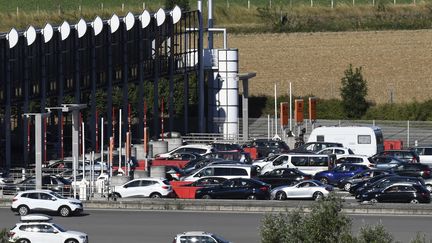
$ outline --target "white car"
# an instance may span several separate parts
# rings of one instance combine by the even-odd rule
[[[196,243],[200,242],[211,243],[231,243],[231,242],[224,239],[219,236],[215,235],[216,234],[200,231],[189,231],[191,232],[186,232],[179,234],[176,235],[173,241],[173,243]]]
[[[163,153],[155,155],[155,158],[168,158],[173,157],[174,154],[183,153],[194,153],[202,155],[215,152],[215,150],[211,145],[199,144],[190,144],[188,145],[184,145],[174,149],[166,153]]]
[[[262,159],[256,160],[251,164],[255,166],[256,166],[257,171],[260,172],[260,171],[263,167],[271,162],[273,162],[276,158],[280,156],[280,154],[275,154]]]
[[[147,197],[154,198],[169,197],[173,192],[172,187],[168,180],[164,179],[154,178],[138,178],[140,179],[135,179],[128,182],[124,184],[119,186],[115,186],[113,190],[109,196],[116,200],[117,198],[134,197]]]
[[[373,167],[375,162],[369,157],[365,155],[343,155],[339,157],[335,162],[336,165],[346,163],[358,164],[365,165],[371,168],[372,167]]]
[[[32,242],[36,243],[40,242],[59,243],[88,243],[88,235],[82,232],[65,230],[60,226],[54,223],[50,222],[52,218],[46,215],[42,215],[34,214],[34,215],[21,216],[21,222],[16,224],[8,233],[9,238],[9,242],[28,243]]]
[[[331,186],[322,184],[321,182],[314,180],[306,180],[291,186],[282,186],[274,188],[271,192],[271,199],[280,200],[292,199],[293,198],[312,199],[317,200],[328,196],[333,189]]]
[[[73,213],[81,213],[83,210],[83,205],[81,201],[77,199],[71,198],[66,198],[50,190],[27,190],[29,191],[18,192],[12,200],[11,210],[14,212],[18,212],[21,216],[25,216],[31,212],[38,211],[58,212],[61,216],[65,217],[69,216]]]
[[[338,159],[343,156],[348,155],[353,155],[354,153],[350,148],[340,147],[327,147],[315,153],[318,154],[324,154],[326,155],[335,154],[337,159]]]

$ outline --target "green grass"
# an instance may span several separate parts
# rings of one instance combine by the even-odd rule
[[[353,0],[333,0],[333,8],[331,8],[331,0],[313,0],[314,7],[310,6],[312,0],[271,0],[271,8],[264,14],[258,10],[270,7],[270,0],[251,0],[248,9],[248,0],[224,0],[215,2],[214,17],[216,26],[228,28],[229,32],[272,32],[327,31],[366,30],[399,29],[414,29],[429,28],[432,17],[432,0],[430,2],[413,0],[396,0],[396,6],[393,0],[355,0],[353,7]],[[129,11],[137,14],[143,11],[143,7],[154,13],[160,8],[164,8],[165,0],[153,0],[149,1],[137,0],[14,0],[0,0],[0,32],[6,32],[13,27],[23,31],[30,25],[37,27],[42,27],[48,22],[54,25],[59,25],[65,20],[72,24],[76,23],[78,19],[83,18],[89,21],[98,15],[104,18],[108,18],[114,13],[122,17]],[[287,25],[279,25],[278,20],[285,15],[289,17]],[[190,6],[192,10],[196,9],[196,1],[191,1]],[[204,7],[204,19],[206,16],[206,1],[203,1]],[[415,6],[412,1],[417,1]]]

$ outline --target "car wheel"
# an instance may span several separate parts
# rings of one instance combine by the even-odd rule
[[[426,189],[430,192],[432,192],[432,184],[426,184]]]
[[[31,243],[30,240],[26,239],[19,239],[15,242],[20,243]]]
[[[328,179],[326,178],[322,178],[321,177],[320,182],[324,184],[328,184]]]
[[[205,199],[211,199],[213,198],[209,195],[207,194],[205,195],[204,195],[200,198]]]
[[[372,203],[378,203],[378,200],[375,198],[373,198],[369,201]]]
[[[324,196],[325,195],[321,192],[318,191],[313,194],[313,199],[315,200],[319,200],[323,198]]]
[[[160,198],[163,196],[159,193],[155,192],[155,193],[150,194],[150,198]]]
[[[18,207],[18,211],[19,215],[24,216],[28,214],[29,212],[29,208],[27,206],[23,205],[22,205]]]
[[[409,202],[413,204],[418,204],[419,203],[418,199],[413,199]]]
[[[59,208],[59,214],[63,217],[67,217],[71,214],[71,210],[70,208],[66,206],[63,206]]]
[[[121,195],[118,193],[113,193],[112,197],[114,201],[117,201],[118,198],[121,198]]]
[[[275,196],[276,200],[286,200],[287,198],[287,196],[285,192],[281,191],[280,191],[278,192],[277,192]]]
[[[247,197],[247,200],[257,200],[257,199],[256,195],[252,195],[254,194],[250,195]]]
[[[78,243],[78,241],[74,239],[68,239],[64,242],[67,243]]]
[[[349,191],[351,187],[351,183],[346,183],[344,186],[344,190],[347,191]]]

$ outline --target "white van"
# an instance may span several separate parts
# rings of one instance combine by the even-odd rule
[[[182,181],[195,181],[201,178],[210,177],[222,177],[227,179],[238,178],[251,178],[251,176],[254,176],[254,170],[252,165],[209,165],[202,168],[195,172],[190,175],[181,178]]]
[[[349,148],[356,154],[371,156],[380,152],[384,151],[384,144],[382,130],[378,127],[348,126],[346,127],[318,127],[314,129],[311,133],[309,137],[308,142],[338,142],[343,144],[343,146]]]
[[[305,154],[282,154],[271,162],[263,166],[260,171],[261,175],[271,171],[275,169],[284,168],[296,168],[301,171],[308,174],[314,175],[315,173],[329,169],[330,159],[329,155]]]

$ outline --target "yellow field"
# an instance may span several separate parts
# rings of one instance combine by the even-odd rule
[[[377,103],[386,103],[390,101],[390,94],[393,93],[393,102],[422,101],[432,98],[432,30],[418,30],[416,31],[383,31],[323,33],[264,34],[242,35],[229,34],[228,47],[239,49],[240,63],[240,72],[257,72],[257,77],[251,80],[250,89],[252,95],[274,95],[273,87],[275,82],[278,86],[278,95],[288,94],[289,82],[292,82],[293,92],[296,96],[315,95],[321,98],[339,98],[340,80],[344,75],[344,71],[351,63],[355,67],[363,67],[363,74],[368,83],[369,92],[368,99]],[[215,39],[221,40],[220,36]]]

